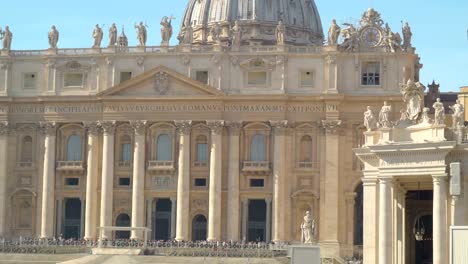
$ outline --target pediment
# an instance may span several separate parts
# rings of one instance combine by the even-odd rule
[[[98,94],[98,96],[114,96],[123,97],[127,96],[136,97],[168,97],[191,96],[219,96],[225,94],[222,92],[215,88],[197,81],[164,66],[159,66],[120,84],[110,88]]]

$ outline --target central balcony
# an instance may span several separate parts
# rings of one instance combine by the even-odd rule
[[[57,170],[62,171],[70,171],[79,172],[84,171],[84,165],[83,161],[57,161]]]
[[[159,172],[174,172],[175,170],[174,161],[158,161],[154,160],[152,161],[148,161],[148,171]]]
[[[264,174],[269,173],[271,169],[270,166],[270,162],[266,161],[245,161],[243,162],[242,171],[244,172],[251,173]]]

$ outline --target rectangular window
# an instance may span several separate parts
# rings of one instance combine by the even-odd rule
[[[314,86],[315,76],[314,72],[312,71],[304,71],[300,73],[300,82],[302,87],[312,87]]]
[[[120,83],[130,80],[132,77],[132,72],[121,72],[120,75]]]
[[[79,184],[79,178],[65,178],[65,185],[68,186],[78,186]]]
[[[203,187],[207,186],[206,184],[207,182],[205,178],[198,178],[196,179],[195,180],[195,186],[198,187]]]
[[[250,187],[264,187],[264,179],[250,179]]]
[[[206,162],[208,161],[208,147],[206,143],[198,143],[197,146],[197,161]]]
[[[131,161],[132,159],[132,147],[130,143],[126,143],[122,144],[122,160],[120,161]]]
[[[31,90],[36,88],[36,81],[37,77],[36,73],[25,73],[23,76],[23,89]]]
[[[380,63],[378,62],[366,62],[362,64],[362,79],[361,84],[364,85],[373,86],[380,85]]]
[[[82,73],[65,73],[64,78],[64,87],[83,87],[84,85],[84,74]]]
[[[248,72],[247,80],[247,84],[250,85],[259,86],[263,86],[267,84],[267,72],[262,71],[260,72]]]
[[[119,178],[119,186],[130,186],[130,178],[126,177],[124,178]]]
[[[200,82],[206,84],[208,84],[209,78],[209,72],[207,71],[196,71],[195,74],[195,79]]]

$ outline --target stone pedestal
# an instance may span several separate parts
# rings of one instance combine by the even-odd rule
[[[321,263],[320,254],[320,247],[316,246],[308,245],[294,245],[296,246],[291,246],[289,249],[289,255],[291,259],[291,264],[319,264]]]

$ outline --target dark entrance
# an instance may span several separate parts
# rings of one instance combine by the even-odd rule
[[[154,223],[153,227],[154,233],[154,238],[157,240],[170,240],[171,230],[171,218],[172,204],[170,199],[158,199],[156,203],[156,209],[154,219]]]
[[[428,264],[433,264],[433,252],[432,229],[432,221],[433,223],[432,215],[427,215],[419,217],[421,223],[422,223],[424,227],[426,232],[422,241],[415,241],[415,248],[416,252],[415,257],[415,263]],[[414,235],[413,238],[414,240]]]
[[[81,235],[81,203],[80,199],[76,198],[66,198],[64,201],[65,204],[63,230],[63,237],[66,239],[74,238],[75,239],[79,239]]]
[[[357,246],[362,246],[363,244],[363,187],[362,183],[357,186],[355,190],[356,194],[354,212],[354,245]]]
[[[248,241],[265,241],[266,235],[266,204],[265,200],[249,200],[248,211]]]
[[[130,227],[130,218],[128,214],[121,214],[117,217],[116,222],[116,226],[119,227]],[[130,237],[130,231],[116,231],[115,234],[115,238],[118,239],[129,239]]]
[[[207,220],[205,216],[201,215],[196,215],[198,216],[195,216],[192,222],[192,240],[195,241],[202,241],[206,240],[207,236]]]

